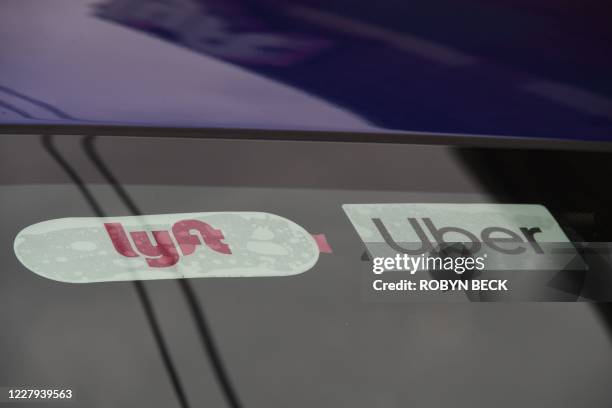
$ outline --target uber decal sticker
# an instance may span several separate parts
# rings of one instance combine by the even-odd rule
[[[398,253],[414,256],[435,254],[458,243],[467,255],[485,257],[486,270],[559,270],[572,263],[575,268],[576,252],[571,243],[549,211],[542,205],[506,204],[419,204],[344,204],[343,208],[372,257],[391,257]]]
[[[277,215],[257,212],[213,212],[199,213],[114,217],[65,218],[46,221],[29,226],[19,233],[14,242],[14,250],[21,263],[33,272],[50,279],[75,283],[182,278],[211,277],[286,276],[305,272],[316,264],[320,252],[316,239],[298,224]]]

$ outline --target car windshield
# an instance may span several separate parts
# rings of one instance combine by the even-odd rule
[[[517,205],[504,213],[528,211],[559,230],[557,241],[608,242],[610,193],[605,182],[610,154],[603,152],[461,148],[439,145],[344,143],[157,137],[5,135],[0,140],[1,254],[4,262],[0,280],[1,368],[0,385],[7,387],[71,388],[78,406],[215,406],[219,407],[284,406],[400,407],[409,401],[421,406],[481,406],[483,401],[495,401],[496,406],[538,405],[543,406],[602,406],[611,398],[607,379],[612,373],[610,308],[604,304],[559,300],[592,300],[605,295],[547,284],[546,298],[506,299],[458,291],[441,300],[389,298],[371,292],[373,247],[359,227],[358,216],[372,204],[380,205],[378,216],[392,228],[392,211],[421,203],[444,205],[416,220],[427,231],[427,217],[438,230],[460,220],[473,205]],[[176,221],[216,212],[273,214],[317,237],[320,252],[314,265],[287,273],[189,279],[156,279],[136,273],[123,280],[79,270],[95,282],[74,283],[47,276],[42,262],[61,266],[69,252],[48,254],[55,242],[21,251],[18,234],[33,225],[59,219],[73,219],[70,230],[78,234],[82,217],[106,218],[129,228],[130,217],[144,216],[155,228],[173,213]],[[78,238],[70,244],[76,252],[104,261],[107,269],[120,257],[109,244],[107,253]],[[183,274],[198,265],[199,254],[215,255],[214,245],[207,241],[177,261]],[[222,241],[234,250],[239,245],[229,223]],[[257,260],[278,255],[270,245]],[[270,240],[260,229],[256,241]],[[484,306],[474,301],[499,301]],[[42,270],[31,266],[40,259]]]

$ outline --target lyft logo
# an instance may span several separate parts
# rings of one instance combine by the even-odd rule
[[[289,276],[306,272],[316,264],[321,252],[330,253],[331,249],[322,234],[312,235],[300,225],[279,215],[261,212],[207,212],[114,217],[75,217],[47,220],[26,227],[17,234],[14,243],[15,255],[27,269],[45,278],[68,283],[81,283],[165,279]]]
[[[178,221],[172,225],[171,231],[163,230],[151,231],[153,242],[146,231],[135,231],[127,232],[121,223],[103,223],[116,251],[123,256],[131,258],[144,256],[148,265],[157,268],[169,267],[177,263],[181,255],[186,256],[195,252],[197,245],[205,245],[214,251],[227,255],[232,254],[229,245],[223,242],[225,238],[221,230],[213,228],[210,224],[197,220],[190,219]]]

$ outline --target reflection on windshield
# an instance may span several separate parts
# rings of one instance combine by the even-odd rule
[[[7,123],[39,123],[126,124],[210,127],[372,131],[394,130],[445,133],[583,139],[608,139],[612,123],[612,105],[608,77],[612,64],[607,48],[612,35],[597,5],[578,7],[568,4],[531,5],[518,0],[493,2],[476,0],[461,4],[445,0],[401,4],[396,2],[243,1],[186,1],[107,0],[93,5],[88,1],[57,0],[53,5],[26,1],[4,5],[0,24],[4,31],[2,79],[0,90],[1,120]]]

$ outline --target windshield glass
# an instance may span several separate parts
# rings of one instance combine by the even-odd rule
[[[467,214],[472,206],[492,205],[505,229],[514,231],[510,213],[537,222],[542,234],[520,235],[524,248],[531,249],[548,231],[557,230],[552,241],[608,243],[610,193],[606,183],[609,153],[455,148],[446,146],[340,143],[208,140],[154,137],[4,135],[0,142],[1,252],[4,265],[0,278],[1,367],[0,386],[17,387],[23,384],[73,389],[78,406],[242,406],[312,406],[399,407],[410,401],[421,406],[472,406],[495,400],[497,406],[533,405],[536,398],[547,406],[600,406],[611,399],[607,380],[612,374],[609,306],[595,303],[558,301],[593,300],[593,293],[554,285],[544,298],[503,299],[459,291],[442,300],[390,298],[371,292],[373,246],[359,227],[359,217],[369,204],[377,204],[377,215],[393,235],[394,216],[386,205],[438,204],[437,213],[420,213],[416,224],[429,234],[449,226],[463,229],[463,237],[481,233],[484,225]],[[19,255],[17,235],[35,224],[69,218],[72,233],[81,233],[85,217],[118,223],[129,233],[147,229],[171,232],[177,249],[184,242],[175,265],[210,268],[203,254],[225,257],[222,243],[237,253],[245,234],[231,229],[238,224],[206,217],[213,212],[268,214],[284,218],[259,222],[255,241],[277,243],[263,230],[290,227],[298,240],[311,240],[319,252],[312,264],[271,274],[161,279],[132,274],[131,279],[73,283],[45,277],[29,263],[32,259],[57,265],[67,261],[67,251],[45,258],[45,251]],[[203,241],[195,244],[171,225],[189,219],[202,219],[225,235],[207,229]],[[91,247],[92,240],[75,239],[72,250],[100,260],[123,259],[104,234],[108,252]],[[149,255],[132,235],[130,247],[140,262],[168,254]],[[274,257],[278,246],[259,246],[262,257]],[[472,301],[500,301],[488,306]]]

